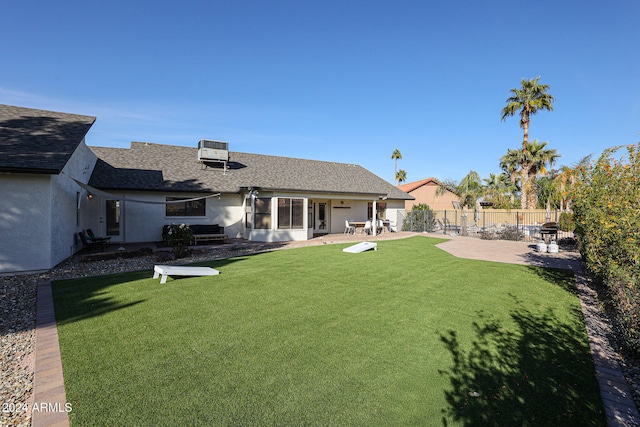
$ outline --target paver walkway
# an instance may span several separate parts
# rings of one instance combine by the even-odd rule
[[[556,254],[537,253],[532,250],[534,245],[530,243],[479,239],[475,238],[455,236],[444,236],[438,233],[420,235],[449,239],[437,246],[457,257],[517,264],[569,269],[574,271],[591,350],[609,426],[613,427],[632,426],[640,426],[640,417],[609,340],[611,332],[598,305],[595,293],[588,285],[588,280],[582,271],[577,252],[560,251]],[[35,402],[44,402],[50,404],[49,408],[57,410],[32,413],[32,426],[69,426],[68,415],[64,409],[66,402],[56,324],[50,282],[41,282],[38,287],[36,331],[36,363],[34,379],[34,390]],[[351,235],[329,235],[321,240],[317,240],[315,244],[338,243],[355,240]],[[386,233],[370,240],[381,240],[409,237],[415,233]],[[311,240],[304,245],[313,244]]]
[[[36,357],[33,388],[34,392],[34,402],[32,408],[32,427],[69,427],[68,409],[64,384],[63,374],[51,286],[49,281],[38,282],[36,313],[36,336],[35,349]]]

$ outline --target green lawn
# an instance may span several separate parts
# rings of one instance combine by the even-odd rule
[[[150,271],[55,282],[53,288],[68,401],[73,405],[72,426],[161,425],[318,425],[347,426],[370,425],[503,425],[507,426],[578,425],[606,425],[574,281],[571,272],[458,259],[433,246],[441,240],[418,237],[377,243],[379,250],[356,254],[342,253],[343,245],[325,245],[246,256],[207,263],[221,272],[218,277],[170,279],[162,286]]]

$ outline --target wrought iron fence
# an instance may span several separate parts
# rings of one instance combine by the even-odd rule
[[[548,235],[541,233],[545,224],[553,222],[559,224],[561,212],[557,210],[550,211],[542,210],[498,210],[488,209],[479,211],[447,210],[407,211],[401,222],[403,231],[424,232],[441,232],[445,234],[462,234],[487,239],[534,241],[548,239]],[[572,230],[564,230],[558,229],[556,239],[570,238],[574,237]]]

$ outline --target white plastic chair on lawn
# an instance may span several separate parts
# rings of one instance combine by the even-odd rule
[[[372,228],[372,222],[368,220],[365,223],[363,230],[363,233],[366,234],[371,234]]]
[[[383,220],[379,219],[378,221],[377,219],[377,234],[382,234],[384,231],[384,224]]]
[[[350,224],[348,220],[345,220],[345,229],[343,234],[355,234],[355,227],[351,225]]]

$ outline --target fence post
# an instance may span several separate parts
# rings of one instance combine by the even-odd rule
[[[426,217],[425,219],[427,212],[428,211],[423,211],[422,213],[423,217],[422,220],[423,224],[423,228],[422,232],[427,231],[425,230],[426,224]]]

